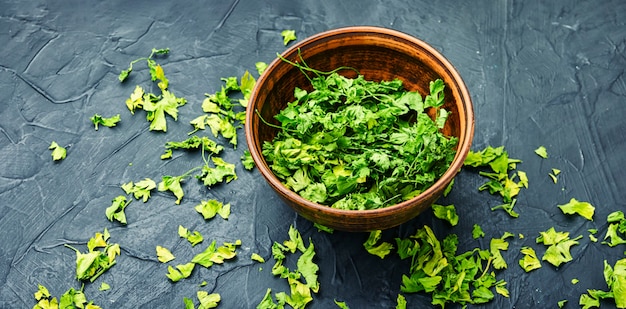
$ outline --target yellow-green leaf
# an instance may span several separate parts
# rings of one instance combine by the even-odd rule
[[[156,252],[158,260],[162,263],[166,263],[170,261],[175,259],[175,257],[171,252],[170,250],[164,247],[160,246],[156,246]]]
[[[573,198],[566,204],[558,205],[558,206],[564,214],[578,214],[588,220],[593,221],[593,217],[595,209],[594,206],[587,202],[581,202]]]

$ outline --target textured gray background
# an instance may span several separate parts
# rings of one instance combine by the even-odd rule
[[[411,235],[425,223],[434,228],[440,238],[451,232],[460,235],[460,251],[478,246],[488,248],[490,237],[500,237],[504,231],[525,234],[525,239],[514,239],[504,256],[510,266],[496,275],[509,283],[510,299],[499,296],[484,308],[556,308],[557,300],[568,299],[567,308],[577,308],[578,297],[589,288],[606,289],[602,273],[605,258],[611,264],[624,256],[625,245],[614,248],[588,241],[586,229],[597,228],[601,239],[606,231],[606,214],[625,207],[626,189],[622,168],[626,162],[626,100],[626,2],[622,1],[265,1],[20,1],[0,0],[0,308],[31,308],[35,303],[32,295],[42,283],[57,297],[71,287],[81,288],[74,278],[75,253],[63,244],[82,247],[89,237],[107,226],[114,241],[123,247],[117,265],[84,289],[87,297],[104,308],[179,308],[200,289],[222,294],[221,308],[254,308],[270,286],[275,292],[288,290],[286,282],[271,275],[271,243],[284,240],[291,223],[316,244],[321,286],[309,308],[332,308],[334,299],[344,301],[352,308],[393,308],[403,273],[408,273],[408,265],[392,256],[382,261],[361,248],[368,234],[320,233],[279,200],[257,173],[237,168],[239,179],[227,185],[207,189],[193,179],[186,182],[183,204],[176,206],[170,193],[155,193],[148,203],[134,202],[127,208],[128,226],[108,222],[103,211],[121,191],[120,184],[149,177],[158,182],[163,175],[178,175],[201,163],[200,157],[179,152],[171,161],[159,160],[165,141],[186,139],[190,120],[202,113],[200,106],[205,94],[219,90],[221,77],[241,75],[258,61],[270,62],[283,49],[281,30],[295,29],[299,40],[327,29],[352,25],[373,25],[397,29],[429,42],[452,62],[464,78],[475,104],[476,130],[473,149],[504,145],[511,156],[525,161],[518,168],[528,173],[531,188],[521,191],[516,209],[521,216],[514,220],[501,211],[488,210],[501,200],[476,190],[484,180],[471,171],[462,171],[450,196],[442,202],[455,204],[462,221],[454,229],[427,213],[399,227],[383,232],[385,240]],[[171,55],[158,61],[164,67],[172,92],[188,100],[175,123],[170,120],[167,134],[150,132],[141,112],[132,117],[123,103],[137,84],[150,88],[144,64],[139,64],[129,81],[120,85],[116,76],[130,60],[147,55],[152,48],[171,47]],[[165,276],[167,266],[156,261],[155,245],[169,247],[182,264],[213,241],[243,240],[238,259],[207,269],[196,269],[191,278],[172,284]],[[571,250],[575,260],[557,269],[544,262],[542,268],[527,274],[517,265],[521,246],[532,246],[542,255],[545,247],[534,243],[538,233],[551,227],[585,237]],[[233,205],[229,221],[218,218],[206,222],[192,209],[201,199],[215,198]],[[562,214],[556,206],[572,198],[593,203],[597,208],[594,222]],[[89,119],[95,112],[105,116],[121,113],[122,121],[116,128],[95,131]],[[193,248],[176,234],[179,224],[202,233],[206,241]],[[47,147],[53,139],[68,149],[67,160],[52,163]],[[247,145],[240,130],[238,149],[226,148],[222,158],[235,163]],[[406,296],[411,307],[430,306],[430,296],[419,293]],[[488,236],[482,240],[471,239],[472,224],[480,224]],[[546,146],[551,157],[544,161],[532,152],[540,145]],[[262,266],[249,260],[251,252],[258,252],[269,261]],[[547,175],[553,167],[563,170],[556,185]],[[112,285],[108,292],[97,291],[101,281]],[[581,281],[576,285],[570,284],[573,277]]]

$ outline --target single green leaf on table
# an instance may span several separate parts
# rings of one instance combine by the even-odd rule
[[[242,244],[239,240],[234,243],[224,243],[223,246],[217,247],[216,245],[216,241],[212,241],[212,243],[202,252],[198,254],[193,258],[191,262],[201,265],[207,268],[211,267],[214,263],[221,264],[226,260],[233,259],[236,255],[236,247]]]
[[[181,201],[184,196],[184,192],[182,188],[181,183],[187,175],[175,176],[171,176],[167,175],[162,177],[162,181],[158,185],[158,191],[169,191],[173,193],[177,199],[176,199],[175,203],[178,205]]]
[[[519,260],[519,264],[525,272],[529,272],[535,269],[541,268],[541,263],[537,256],[535,251],[533,248],[529,247],[522,247],[520,251],[524,256]]]
[[[104,282],[102,282],[99,288],[99,291],[106,291],[110,289],[111,288],[110,285]]]
[[[435,217],[447,221],[451,226],[455,226],[458,224],[459,218],[456,212],[456,209],[454,205],[449,205],[445,206],[443,205],[433,204],[432,207]]]
[[[136,109],[143,109],[144,101],[144,96],[145,92],[144,92],[143,88],[137,85],[134,90],[133,92],[130,96],[125,102],[127,107],[131,113],[132,114],[134,114]]]
[[[609,225],[607,231],[603,240],[602,244],[606,244],[612,247],[622,244],[626,244],[626,219],[623,211],[616,211],[611,213],[607,217],[607,222]],[[606,240],[609,239],[609,241]]]
[[[348,305],[345,302],[339,301],[335,299],[334,298],[334,303],[339,307],[337,308],[344,309],[350,309]]]
[[[593,205],[587,202],[581,202],[573,198],[567,203],[562,205],[557,205],[564,214],[577,214],[588,220],[593,221],[593,217],[595,209]]]
[[[198,291],[197,293],[197,297],[200,303],[199,307],[197,308],[202,309],[216,308],[221,300],[221,298],[220,294],[216,293],[209,294],[208,292],[204,291]]]
[[[102,125],[108,127],[112,127],[116,126],[119,121],[121,120],[120,115],[120,114],[110,117],[107,118],[102,116],[98,114],[94,114],[90,119],[94,125],[97,132],[99,125]]]
[[[167,132],[167,126],[166,115],[168,115],[176,121],[178,117],[178,107],[185,105],[187,102],[185,98],[176,97],[174,94],[167,90],[163,90],[161,96],[156,96],[152,94],[144,95],[143,108],[147,113],[146,118],[150,123],[150,130],[155,131],[160,131]]]
[[[480,225],[476,224],[473,225],[472,233],[472,237],[475,239],[481,238],[486,236]]]
[[[505,239],[514,236],[511,233],[505,232],[501,238],[491,239],[490,244],[490,252],[492,256],[493,260],[492,259],[492,264],[495,269],[506,269],[508,265],[502,256],[500,251],[504,251],[508,250],[509,244]]]
[[[263,62],[256,62],[255,65],[256,70],[259,75],[262,75],[265,70],[267,69],[268,65],[267,63]]]
[[[255,164],[253,159],[252,158],[250,151],[246,149],[243,154],[240,158],[245,169],[247,170],[251,170],[254,168]]]
[[[165,90],[167,89],[169,85],[169,81],[165,76],[164,71],[161,65],[156,65],[154,69],[154,74],[153,81],[158,80],[159,80],[158,86],[161,90]]]
[[[547,149],[543,146],[539,146],[534,152],[539,156],[542,158],[547,159],[548,157]]]
[[[53,141],[52,141],[48,149],[52,150],[51,155],[54,161],[57,161],[62,160],[66,158],[67,151],[65,147],[60,146],[57,142]]]
[[[402,294],[398,294],[396,301],[397,304],[396,305],[395,309],[406,309],[407,307],[407,303],[406,299]]]
[[[290,42],[295,40],[297,39],[295,30],[284,30],[281,33],[282,38],[283,36],[283,42],[285,46]]]
[[[247,107],[247,102],[249,99],[256,82],[255,78],[246,70],[240,80],[239,88],[244,97],[243,103],[240,99],[240,102],[243,107]]]
[[[127,201],[126,197],[122,195],[113,198],[112,205],[105,209],[105,214],[109,221],[117,221],[123,224],[127,224],[126,216],[124,211],[126,207],[130,204],[130,201]]]
[[[492,212],[493,210],[502,209],[513,218],[515,218],[519,217],[519,215],[516,211],[515,213],[514,209],[513,209],[517,201],[517,199],[512,199],[511,202],[495,206],[491,208]]]
[[[170,250],[164,247],[160,246],[156,246],[156,250],[157,258],[161,263],[166,263],[170,261],[175,259],[175,257],[171,252]]]
[[[391,251],[394,247],[393,245],[387,242],[383,242],[379,244],[378,243],[382,234],[381,230],[370,231],[369,237],[363,245],[367,252],[374,255],[378,256],[382,259],[386,257]]]
[[[557,302],[557,306],[560,308],[563,308],[568,301],[569,300],[561,300]]]
[[[265,259],[263,257],[256,253],[252,253],[251,258],[254,261],[256,261],[260,263],[265,263]]]

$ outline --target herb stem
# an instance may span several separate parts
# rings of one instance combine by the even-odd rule
[[[298,131],[286,128],[276,125],[270,123],[263,118],[258,110],[259,109],[255,109],[255,112],[263,123],[268,126],[273,128],[282,130],[287,131],[293,133],[298,133]]]

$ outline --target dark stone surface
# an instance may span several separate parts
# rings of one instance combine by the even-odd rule
[[[351,308],[394,308],[402,274],[408,273],[408,264],[392,255],[382,261],[361,248],[368,234],[321,233],[281,202],[256,171],[244,171],[238,159],[246,147],[241,129],[237,149],[227,146],[221,158],[237,164],[238,180],[208,189],[192,178],[184,184],[185,196],[181,205],[175,205],[172,194],[155,191],[148,202],[135,201],[127,208],[128,226],[108,222],[103,211],[121,193],[120,184],[149,177],[158,182],[163,175],[179,175],[203,162],[199,155],[178,152],[172,161],[159,160],[165,141],[186,139],[190,120],[201,114],[203,95],[219,90],[221,77],[241,76],[245,70],[254,71],[254,62],[274,60],[275,54],[284,50],[280,31],[294,28],[300,40],[324,30],[348,25],[374,25],[396,29],[423,39],[439,50],[455,65],[467,83],[475,104],[476,130],[473,149],[504,145],[511,156],[524,161],[517,167],[529,174],[530,188],[521,191],[516,209],[521,216],[513,220],[505,212],[489,210],[501,200],[477,189],[485,180],[472,171],[462,170],[450,195],[443,203],[455,204],[462,220],[455,228],[427,213],[399,227],[383,232],[384,240],[409,236],[426,223],[441,237],[453,232],[459,235],[461,252],[478,246],[488,249],[489,239],[499,237],[506,231],[526,236],[513,239],[504,255],[509,268],[495,273],[509,283],[510,299],[498,296],[484,308],[556,308],[559,300],[568,299],[567,308],[576,308],[579,296],[588,289],[607,289],[602,273],[604,259],[611,264],[624,257],[625,245],[613,248],[589,241],[587,229],[596,228],[601,241],[607,230],[606,215],[626,207],[626,182],[621,174],[626,160],[626,100],[626,34],[624,1],[284,1],[28,1],[0,0],[0,183],[0,308],[31,308],[38,283],[47,286],[57,298],[70,287],[81,288],[75,278],[75,253],[63,244],[81,247],[96,232],[108,227],[112,240],[123,248],[117,264],[85,289],[86,296],[104,308],[182,308],[184,297],[194,298],[198,289],[222,294],[221,308],[254,308],[269,287],[276,292],[289,290],[286,282],[271,275],[271,244],[286,239],[290,224],[315,243],[321,288],[308,308],[333,308],[333,300],[345,301]],[[142,111],[131,116],[123,103],[136,85],[151,86],[145,65],[139,65],[129,80],[121,85],[116,76],[133,59],[148,55],[152,48],[171,48],[171,55],[158,60],[164,67],[172,92],[188,100],[175,123],[169,118],[167,134],[150,132]],[[156,261],[155,246],[169,247],[177,258],[169,264],[185,263],[215,239],[219,243],[242,239],[237,259],[206,269],[196,269],[191,277],[174,284],[165,277],[167,266]],[[551,227],[585,237],[571,251],[575,259],[557,269],[544,262],[541,269],[526,274],[518,265],[521,246],[533,246],[540,255],[546,250],[534,238]],[[192,207],[210,197],[233,205],[229,221],[218,217],[206,222]],[[567,203],[572,197],[597,206],[593,222],[562,214],[557,205]],[[89,119],[95,112],[108,117],[120,112],[122,120],[116,128],[95,130]],[[177,234],[178,224],[202,232],[205,242],[193,248]],[[48,147],[52,139],[68,149],[67,159],[53,163]],[[429,306],[430,296],[421,293],[405,295],[411,308]],[[488,236],[477,241],[471,238],[474,223],[481,225]],[[532,151],[543,144],[551,157],[542,160]],[[563,171],[555,185],[547,175],[553,167]],[[262,265],[248,259],[254,251],[269,261]],[[111,285],[110,291],[97,291],[102,281]]]

